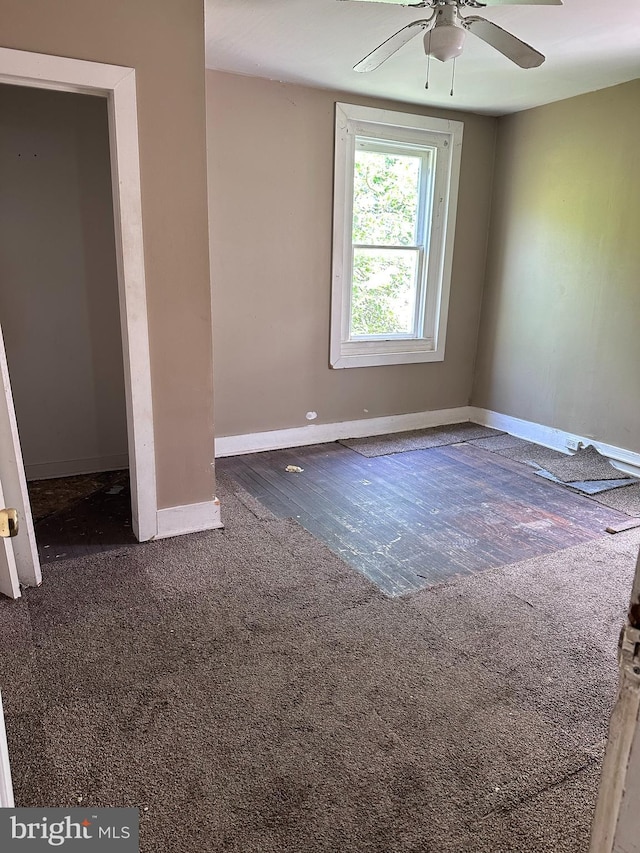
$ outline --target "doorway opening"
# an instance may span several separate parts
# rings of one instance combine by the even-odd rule
[[[114,359],[120,366],[120,390],[124,386],[126,430],[126,454],[119,455],[129,467],[131,496],[131,529],[136,539],[142,541],[154,538],[158,531],[154,437],[142,224],[135,71],[131,68],[0,48],[0,84],[92,96],[106,105],[109,140],[108,149],[111,170],[113,246],[115,245],[119,323],[121,334],[121,349]],[[13,597],[20,596],[19,585],[37,585],[41,578],[20,440],[16,426],[15,406],[8,375],[0,316],[0,370],[5,391],[0,397],[0,495],[3,505],[15,506],[26,530],[14,540],[4,540],[0,562],[0,578],[3,592]],[[104,475],[108,468],[119,470],[117,442],[111,449],[101,439],[98,457],[111,456],[111,462],[85,466],[83,470]],[[52,461],[45,457],[34,460],[29,479],[55,477],[55,470],[45,467]],[[60,376],[53,372],[61,394],[68,375]],[[54,349],[64,349],[69,342],[63,337],[55,340]],[[93,374],[98,370],[91,346]],[[112,375],[119,373],[110,365]]]
[[[30,501],[41,563],[132,542],[123,351],[120,324],[107,105],[106,99],[86,95],[0,84],[0,183],[3,189],[0,205],[0,315]]]

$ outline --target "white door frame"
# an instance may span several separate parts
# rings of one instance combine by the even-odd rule
[[[640,822],[637,805],[640,792],[640,617],[638,613],[640,606],[640,558],[639,554],[627,621],[621,635],[619,647],[619,665],[620,673],[617,699],[610,720],[607,746],[602,769],[598,798],[593,822],[590,849],[590,853],[637,853],[640,849]]]
[[[108,104],[111,164],[119,295],[124,364],[129,460],[131,483],[133,530],[139,541],[153,539],[157,533],[157,506],[154,437],[142,222],[135,70],[131,68],[9,49],[0,48],[0,83],[93,95],[107,98]]]

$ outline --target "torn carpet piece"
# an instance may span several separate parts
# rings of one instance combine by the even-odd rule
[[[570,483],[578,481],[613,480],[625,479],[624,473],[614,467],[605,456],[601,455],[593,445],[575,452],[575,454],[556,461],[551,460],[543,466],[548,472],[552,474],[559,480],[566,483]],[[633,482],[632,478],[628,477],[629,484]]]
[[[339,440],[339,443],[353,450],[366,457],[374,457],[409,451],[426,449],[454,444],[474,439],[503,435],[501,431],[489,428],[474,423],[466,422],[456,424],[371,437]]]
[[[535,473],[545,479],[576,491],[589,495],[595,495],[610,490],[627,486],[630,484],[631,480],[627,477],[615,480],[598,480],[576,481],[566,482],[559,479],[549,472],[540,467]]]

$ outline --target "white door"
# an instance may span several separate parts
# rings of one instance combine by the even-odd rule
[[[20,584],[27,586],[38,586],[41,581],[41,573],[29,500],[12,395],[3,337],[0,328],[0,374],[3,392],[0,396],[0,508],[11,507],[18,511],[18,534],[13,538],[0,538],[0,593],[12,598],[20,597]]]
[[[0,808],[12,808],[14,805],[13,790],[9,762],[8,750],[3,711],[1,695],[0,696]]]
[[[0,593],[14,599],[20,596],[20,584],[28,586],[38,585],[41,580],[40,568],[14,409],[3,338],[0,329],[0,370],[3,392],[0,396],[0,509],[11,506],[17,510],[18,519],[17,536],[10,537],[0,537]],[[1,694],[0,697],[0,808],[13,807],[14,803]]]
[[[17,569],[13,547],[10,539],[1,538],[0,541],[0,593],[5,596],[15,599],[21,596]],[[0,487],[0,502],[4,507],[4,499],[1,486]]]

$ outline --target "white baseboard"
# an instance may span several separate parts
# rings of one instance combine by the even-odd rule
[[[640,478],[640,453],[635,452],[599,441],[589,437],[583,436],[477,407],[471,407],[470,420],[483,425],[504,431],[510,434],[562,452],[569,453],[569,443],[577,447],[577,443],[593,446],[602,454],[611,460],[620,471]]]
[[[619,470],[640,478],[640,453],[634,452],[587,437],[473,406],[455,408],[328,424],[312,424],[297,428],[268,431],[259,433],[218,437],[215,441],[215,454],[218,458],[336,441],[342,439],[364,437],[471,421],[509,433],[513,435],[570,454],[569,443],[592,445],[611,460]]]
[[[25,473],[27,481],[49,479],[125,469],[129,467],[128,454],[119,454],[103,457],[89,458],[61,461],[27,464],[25,466]]]
[[[173,507],[157,510],[157,533],[154,539],[161,539],[191,533],[221,528],[222,524],[219,499],[215,498],[213,500],[194,504]]]
[[[316,444],[332,442],[343,439],[373,436],[462,422],[470,421],[471,408],[466,406],[455,408],[344,422],[323,424],[312,424],[301,427],[250,434],[219,437],[215,441],[215,457],[225,457]]]

